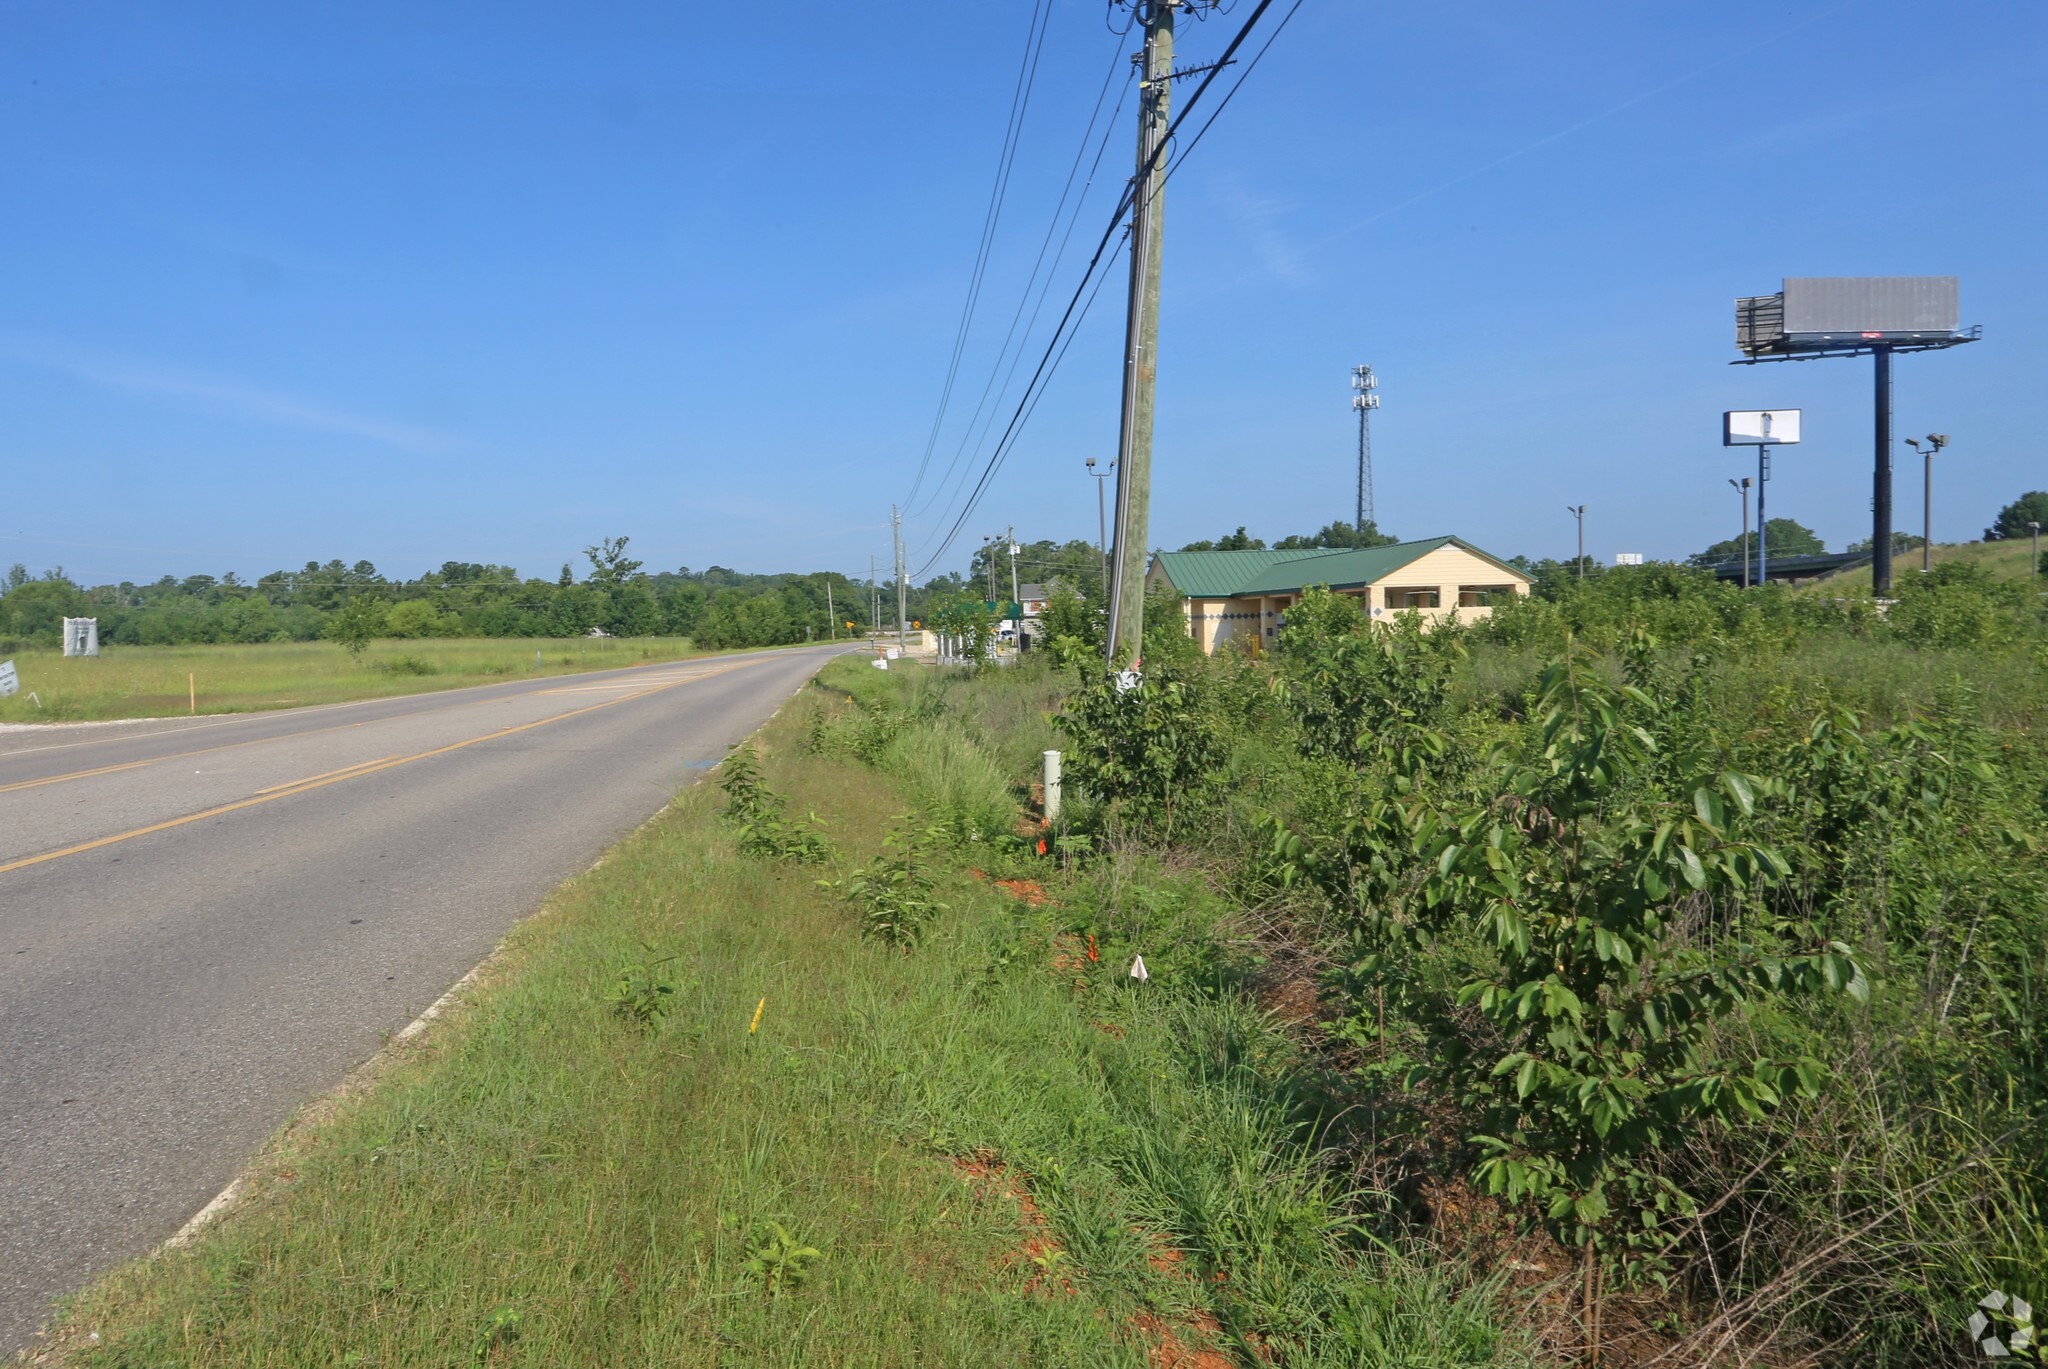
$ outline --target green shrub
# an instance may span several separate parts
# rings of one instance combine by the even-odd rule
[[[1211,697],[1206,669],[1198,662],[1189,665],[1149,664],[1141,683],[1126,688],[1113,678],[1078,688],[1068,696],[1066,711],[1055,719],[1055,727],[1070,741],[1064,772],[1077,784],[1110,803],[1120,805],[1170,838],[1177,814],[1201,800],[1216,784],[1224,754],[1222,725]]]

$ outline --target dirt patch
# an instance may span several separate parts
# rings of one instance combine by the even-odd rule
[[[963,1179],[986,1192],[1000,1193],[1013,1200],[1026,1236],[1020,1248],[1004,1256],[1002,1266],[1026,1271],[1025,1291],[1049,1296],[1054,1293],[1073,1295],[1077,1291],[1065,1271],[1068,1256],[1051,1233],[1051,1229],[1021,1177],[986,1151],[971,1157],[955,1157],[952,1164]]]
[[[1292,1026],[1319,1024],[1321,1019],[1321,1004],[1315,981],[1307,976],[1290,975],[1264,985],[1258,992],[1258,1000],[1262,1008]]]
[[[1049,897],[1043,888],[1037,881],[1025,879],[996,880],[993,886],[1033,908],[1042,906],[1047,902]]]
[[[1192,1346],[1160,1317],[1152,1313],[1140,1313],[1134,1319],[1134,1325],[1152,1344],[1148,1352],[1149,1363],[1156,1369],[1236,1369],[1236,1362],[1221,1351],[1212,1348]],[[1213,1335],[1220,1331],[1212,1316],[1201,1312],[1191,1321],[1191,1328],[1202,1335]]]

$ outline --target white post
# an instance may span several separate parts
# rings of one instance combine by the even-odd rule
[[[1057,750],[1043,751],[1043,768],[1044,818],[1049,824],[1057,820],[1061,804],[1061,752]]]

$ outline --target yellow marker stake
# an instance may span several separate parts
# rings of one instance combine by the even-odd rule
[[[764,995],[758,1003],[749,1028],[749,1036],[756,1033],[765,1009],[766,998]]]
[[[188,710],[190,714],[196,716],[196,672],[188,672]]]

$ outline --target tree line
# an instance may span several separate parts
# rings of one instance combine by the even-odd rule
[[[97,617],[101,642],[113,646],[310,641],[340,635],[400,638],[452,637],[557,638],[603,633],[615,636],[686,636],[710,648],[786,645],[872,625],[869,585],[837,572],[751,574],[723,567],[650,572],[628,554],[629,539],[617,536],[586,549],[586,573],[567,563],[552,577],[524,577],[508,565],[451,561],[412,579],[386,577],[371,561],[308,561],[302,569],[273,571],[251,582],[231,573],[90,586],[77,583],[59,567],[36,576],[17,563],[0,580],[0,650],[58,646],[64,617]],[[928,586],[911,592],[911,616],[922,613],[931,596]],[[883,622],[894,620],[895,588],[882,586]]]

